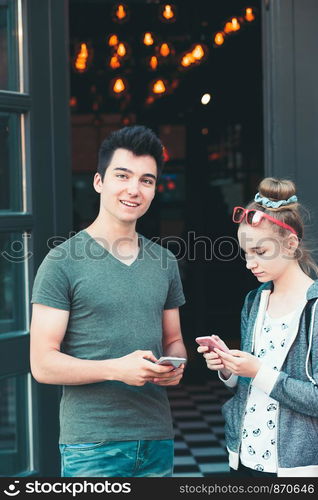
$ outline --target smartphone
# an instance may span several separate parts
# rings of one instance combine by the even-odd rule
[[[186,358],[178,357],[163,356],[159,358],[159,359],[156,363],[156,364],[167,365],[171,365],[175,368],[177,368],[182,364],[187,362]]]
[[[212,335],[210,336],[204,336],[198,337],[195,339],[198,344],[204,346],[208,346],[210,351],[213,351],[215,347],[225,352],[229,352],[229,349],[223,341],[216,335]]]

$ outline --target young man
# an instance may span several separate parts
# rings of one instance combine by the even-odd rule
[[[170,409],[165,387],[179,384],[185,366],[175,369],[154,363],[161,355],[186,357],[179,321],[179,307],[185,302],[176,260],[169,251],[136,233],[136,222],[148,209],[154,197],[156,183],[163,161],[162,144],[151,130],[141,126],[131,126],[114,132],[102,143],[99,154],[98,170],[94,178],[94,188],[100,195],[100,208],[98,216],[91,225],[49,252],[37,272],[32,295],[33,310],[31,326],[31,370],[36,380],[43,383],[64,385],[60,408],[60,448],[62,460],[62,476],[119,477],[171,476],[173,464],[173,429]]]

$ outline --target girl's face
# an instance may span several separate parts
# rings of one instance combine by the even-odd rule
[[[238,231],[238,237],[240,246],[245,253],[246,261],[246,266],[256,277],[261,282],[275,281],[284,274],[295,262],[294,254],[298,244],[298,240],[296,236],[291,233],[283,238],[274,230],[271,223],[263,220],[259,226],[253,227],[247,224],[241,224]]]

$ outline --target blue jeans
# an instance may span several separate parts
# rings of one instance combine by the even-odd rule
[[[174,447],[173,440],[142,440],[140,441],[104,441],[96,443],[89,443],[65,445],[66,444],[60,444],[61,462],[61,477],[172,477],[173,465]]]

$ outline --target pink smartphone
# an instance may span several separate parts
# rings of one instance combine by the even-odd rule
[[[213,335],[209,336],[204,336],[198,337],[195,339],[198,344],[204,346],[208,346],[210,351],[214,350],[214,346],[215,347],[225,352],[229,352],[229,349],[223,341],[216,335]]]

